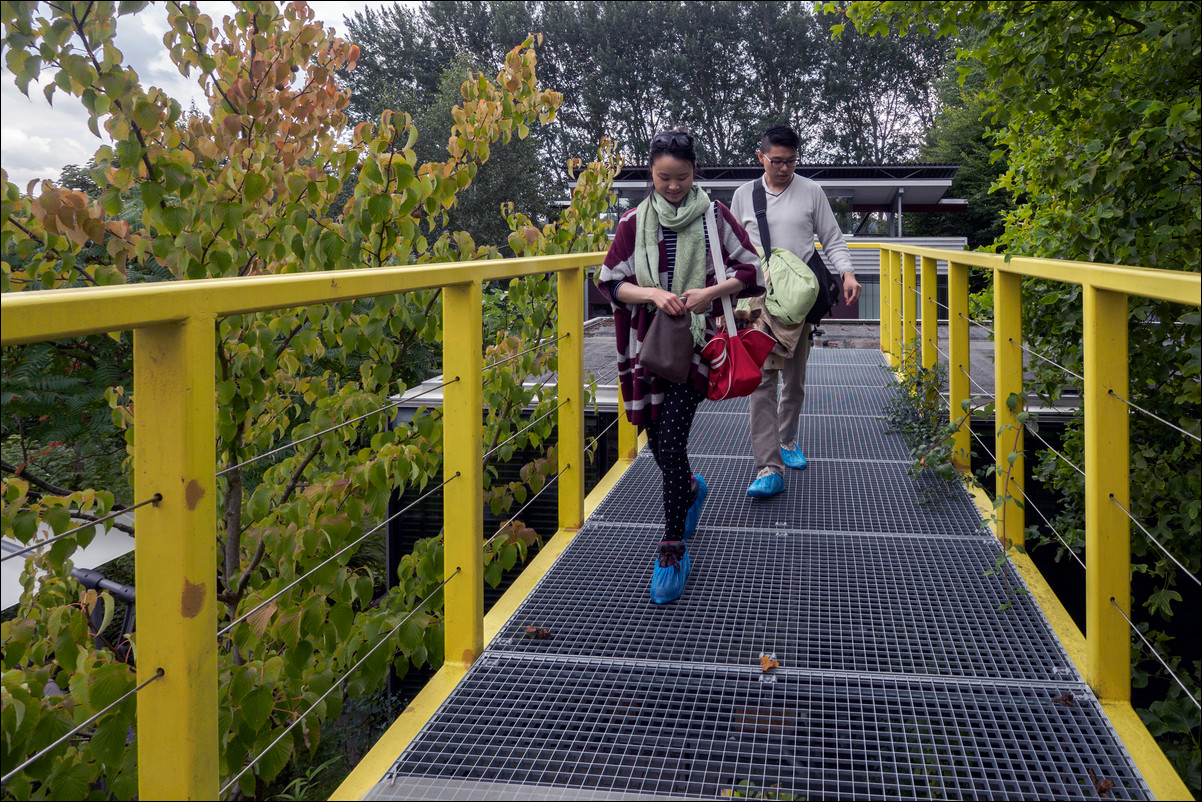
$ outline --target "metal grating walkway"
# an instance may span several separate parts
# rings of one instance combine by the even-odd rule
[[[745,399],[701,406],[690,440],[693,468],[706,477],[711,493],[690,548],[693,570],[681,601],[658,608],[647,597],[651,563],[660,532],[659,475],[649,454],[641,454],[450,696],[367,799],[605,799],[757,797],[771,799],[1097,799],[1088,771],[1114,782],[1111,799],[1150,799],[1150,793],[1087,685],[1082,682],[1033,600],[1013,592],[1023,581],[1011,568],[989,576],[1000,550],[968,496],[942,497],[908,477],[905,448],[880,417],[891,379],[878,352],[816,349],[811,358],[800,437],[811,465],[805,472],[787,471],[787,493],[753,504],[743,493],[753,474]],[[774,655],[781,667],[765,675],[759,662],[762,654]],[[526,626],[546,628],[553,636],[542,640],[525,636]],[[1054,700],[1067,692],[1074,696],[1071,706]]]

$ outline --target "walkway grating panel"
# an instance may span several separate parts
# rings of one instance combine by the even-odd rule
[[[883,416],[885,405],[894,394],[890,387],[853,387],[838,385],[820,385],[807,380],[802,414],[836,414],[879,417]],[[750,412],[747,397],[717,402],[703,401],[697,413],[731,413],[746,415]]]
[[[889,677],[854,677],[783,671],[766,684],[759,670],[685,666],[657,663],[554,661],[510,655],[484,655],[438,711],[439,727],[425,727],[368,799],[458,798],[467,782],[479,798],[516,798],[520,789],[544,788],[559,798],[593,798],[595,792],[717,799],[747,787],[809,799],[979,798],[1096,799],[1087,770],[1113,782],[1112,799],[1146,798],[1150,793],[1115,740],[1101,709],[1085,686],[1069,683],[1054,688],[1001,686]],[[1055,702],[1052,697],[1071,691],[1079,701],[1070,708]]]
[[[808,359],[808,364],[880,365],[885,367],[886,363],[883,352],[870,349],[813,348]]]
[[[681,601],[657,607],[647,597],[652,562],[659,536],[658,529],[589,524],[561,557],[555,572],[545,577],[498,634],[489,649],[513,652],[756,667],[761,653],[774,653],[783,667],[854,672],[903,673],[1032,681],[1076,680],[1074,669],[1029,595],[1015,593],[1024,586],[1008,565],[1003,575],[987,576],[1000,550],[992,540],[913,536],[874,537],[820,533],[750,533],[702,528],[689,543],[692,572]],[[550,638],[538,639],[525,635],[526,625],[549,630]]]
[[[805,471],[785,470],[786,492],[768,499],[750,499],[745,489],[754,478],[754,461],[749,457],[691,456],[691,469],[705,476],[710,494],[701,516],[701,526],[720,526],[745,530],[764,529],[816,530],[871,533],[974,534],[984,525],[978,509],[964,492],[945,493],[941,482],[923,486],[911,479],[905,463],[879,463],[813,459]],[[590,517],[592,522],[662,522],[661,476],[648,450],[644,450]]]
[[[884,387],[897,384],[897,379],[891,371],[882,365],[858,365],[818,363],[807,366],[806,384],[866,387]]]
[[[662,529],[659,473],[647,449],[638,457],[367,799],[720,799],[734,796],[788,799],[1097,799],[1091,775],[1113,782],[1112,799],[1150,799],[1148,789],[1087,685],[1082,682],[1044,617],[1009,563],[994,575],[1000,550],[967,493],[910,476],[905,448],[881,418],[892,388],[852,385],[881,370],[878,351],[814,350],[800,433],[811,467],[785,471],[786,493],[756,502],[744,493],[755,472],[748,445],[747,399],[702,405],[692,435],[691,463],[708,481],[711,493],[690,548],[692,575],[679,602],[657,607],[647,598],[652,562]],[[758,660],[769,652],[781,665],[765,675]],[[550,637],[530,637],[525,628],[545,629]]]
[[[797,439],[808,459],[827,459],[893,461],[909,461],[908,451],[900,436],[888,430],[887,421],[866,417],[850,417],[838,415],[801,415]],[[695,418],[689,442],[690,455],[710,455],[751,456],[750,421],[746,414],[740,416],[700,414]]]

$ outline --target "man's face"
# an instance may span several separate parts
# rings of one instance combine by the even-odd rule
[[[776,182],[787,181],[797,165],[797,150],[780,145],[772,145],[768,151],[757,150],[757,156],[767,175]]]

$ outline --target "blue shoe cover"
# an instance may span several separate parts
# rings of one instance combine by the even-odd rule
[[[793,444],[791,448],[781,447],[781,454],[784,464],[789,467],[795,469],[805,469],[808,463],[799,445]]]
[[[666,566],[661,565],[661,560],[657,557],[653,562],[653,573],[650,588],[650,593],[652,601],[657,604],[669,603],[679,599],[683,592],[690,569],[690,559],[686,548],[683,554],[678,561],[668,561],[673,564]]]
[[[702,476],[698,474],[693,474],[698,486],[697,495],[693,502],[689,508],[685,522],[684,529],[683,538],[687,539],[693,535],[697,528],[699,521],[700,515],[708,494],[707,486]]]
[[[783,478],[780,474],[775,473],[771,473],[760,477],[753,481],[747,489],[747,495],[756,498],[767,498],[778,494],[784,491],[785,485]]]

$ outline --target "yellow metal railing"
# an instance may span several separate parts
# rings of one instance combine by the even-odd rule
[[[444,476],[460,476],[445,487],[445,653],[447,663],[467,667],[483,652],[482,304],[482,282],[553,272],[558,275],[559,395],[559,525],[562,530],[577,530],[583,522],[584,472],[583,312],[586,269],[599,263],[603,253],[543,257],[6,294],[0,297],[0,340],[4,346],[133,329],[137,435],[134,448],[134,496],[139,498],[162,494],[160,503],[138,510],[134,569],[139,596],[157,601],[138,608],[138,683],[164,673],[140,692],[138,715],[139,796],[144,799],[216,799],[219,791],[217,702],[216,513],[215,322],[219,317],[442,288],[444,301]]]
[[[904,345],[920,335],[922,367],[933,368],[937,362],[936,259],[948,260],[949,400],[951,423],[958,424],[953,459],[962,471],[970,471],[969,421],[963,415],[961,403],[969,398],[969,268],[992,271],[994,292],[995,445],[997,496],[1005,502],[997,511],[996,535],[1005,544],[1023,545],[1024,512],[1010,486],[1023,495],[1023,425],[1019,416],[1027,397],[1023,386],[1022,281],[1025,276],[1081,285],[1084,305],[1084,388],[1086,579],[1086,632],[1082,635],[1025,554],[1013,554],[1013,559],[1085,679],[1098,696],[1158,798],[1189,798],[1188,791],[1131,708],[1130,611],[1130,520],[1123,510],[1129,507],[1129,411],[1121,399],[1128,398],[1127,319],[1128,295],[1198,306],[1202,303],[1202,275],[1168,270],[997,255],[875,243],[880,248],[881,298],[881,347],[892,367],[900,366]],[[1008,458],[1012,452],[1019,454],[1012,465]],[[916,280],[916,259],[922,267]]]

